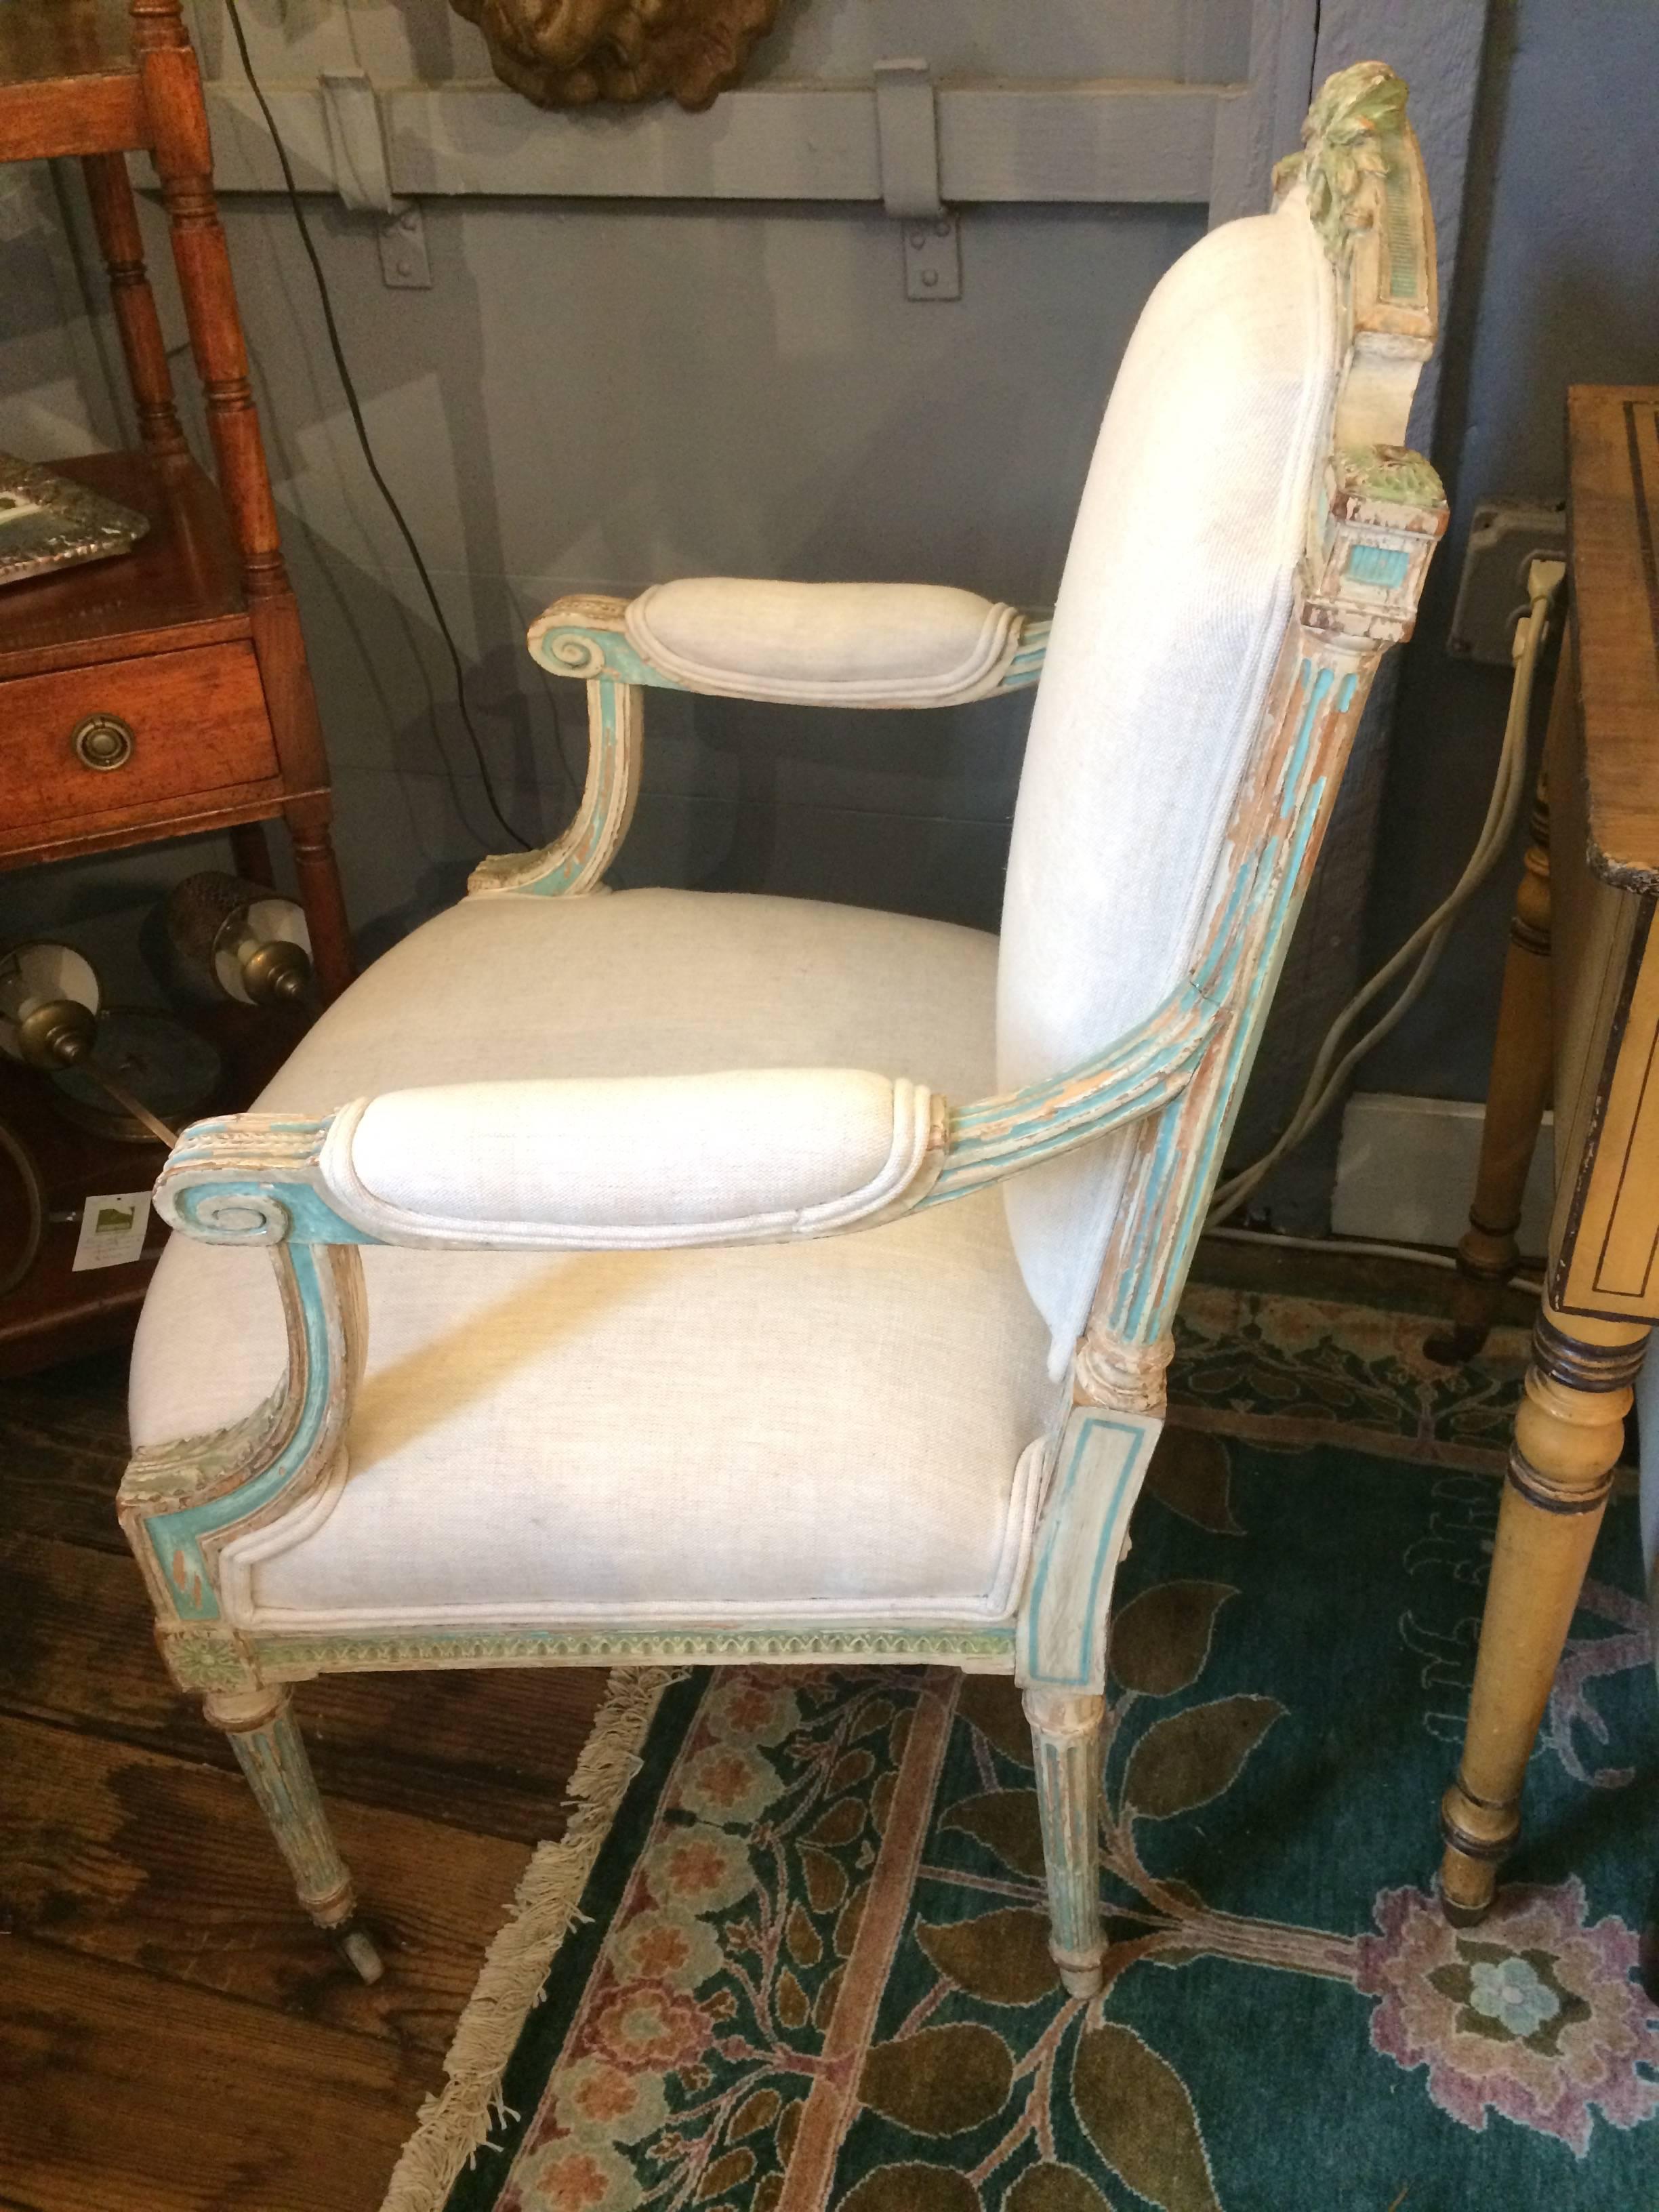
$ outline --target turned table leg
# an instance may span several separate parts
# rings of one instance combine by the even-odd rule
[[[85,155],[82,165],[95,227],[111,288],[111,301],[137,409],[140,434],[147,453],[165,467],[188,461],[189,451],[177,414],[168,358],[156,307],[148,277],[136,204],[124,153]]]
[[[344,898],[330,830],[328,801],[325,796],[292,804],[284,811],[291,836],[299,892],[307,914],[317,979],[325,1003],[332,1002],[353,981],[356,971]]]
[[[1611,1486],[1623,1439],[1623,1423],[1649,1334],[1647,1324],[1561,1316],[1547,1304],[1537,1325],[1504,1486],[1462,1756],[1456,1778],[1443,1800],[1441,1893],[1449,1917],[1463,1923],[1480,1917],[1492,1903],[1498,1865],[1518,1836],[1523,1778]]]
[[[228,834],[235,871],[244,879],[265,887],[275,887],[276,878],[264,823],[257,821],[233,826]]]
[[[1431,1359],[1462,1365],[1484,1345],[1520,1255],[1516,1238],[1528,1176],[1551,1088],[1552,1066],[1548,806],[1545,781],[1540,774],[1523,870],[1513,912],[1484,1121],[1476,1188],[1468,1229],[1459,1245],[1449,1329],[1431,1337],[1425,1348]],[[1557,691],[1572,675],[1565,656]]]

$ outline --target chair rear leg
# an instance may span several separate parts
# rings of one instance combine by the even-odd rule
[[[356,1922],[356,1902],[353,1885],[330,1828],[285,1688],[208,1694],[203,1705],[206,1718],[225,1733],[294,1878],[300,1902],[366,1984],[379,1981],[384,1968],[372,1940]]]
[[[1051,1951],[1067,1992],[1080,1998],[1096,1996],[1102,1987],[1103,1945],[1100,1903],[1101,1734],[1105,1708],[1102,1695],[1028,1687],[1024,1695],[1024,1711],[1031,1726],[1051,1921]]]

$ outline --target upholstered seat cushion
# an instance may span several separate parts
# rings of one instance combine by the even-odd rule
[[[1016,1602],[1059,1402],[1044,1373],[1045,1330],[1023,1285],[995,1190],[870,1231],[795,1246],[586,1254],[365,1249],[370,1344],[343,1485],[224,1554],[223,1586],[233,1618],[264,1626],[590,1618],[997,1617]],[[995,941],[978,933],[904,917],[787,900],[648,890],[588,898],[477,897],[434,919],[380,960],[315,1027],[260,1104],[314,1114],[367,1093],[465,1079],[710,1073],[747,1066],[856,1066],[912,1078],[961,1102],[992,1088]],[[134,1357],[131,1413],[136,1444],[216,1428],[251,1409],[282,1371],[284,1344],[269,1261],[260,1253],[173,1238],[147,1301]]]

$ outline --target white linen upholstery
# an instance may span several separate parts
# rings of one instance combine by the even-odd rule
[[[356,1225],[387,1238],[539,1249],[643,1249],[769,1239],[850,1225],[890,1206],[916,1182],[927,1161],[934,1101],[927,1088],[861,1070],[758,1070],[725,1073],[458,1085],[395,1091],[352,1103],[337,1116],[321,1156],[322,1177],[337,1207]]]
[[[629,603],[624,622],[629,640],[648,662],[694,690],[772,702],[874,708],[898,704],[944,705],[980,696],[994,687],[1016,651],[1021,618],[1017,610],[955,587],[912,584],[809,584],[766,580],[708,578],[673,580],[650,588]]]
[[[1150,1013],[1185,973],[1206,914],[1218,848],[1283,631],[1337,386],[1336,310],[1330,266],[1296,192],[1275,215],[1232,222],[1208,234],[1164,276],[1142,314],[1114,386],[1073,536],[1025,757],[1006,891],[998,1000],[998,1076],[1005,1089],[1048,1079],[1096,1052]],[[1005,1201],[1024,1279],[1053,1331],[1052,1371],[1062,1372],[1086,1320],[1135,1133],[1126,1131],[1006,1182]]]
[[[1017,1600],[1050,1440],[1065,1407],[1044,1374],[1044,1329],[1024,1291],[994,1192],[844,1237],[790,1246],[572,1255],[365,1249],[369,1357],[349,1433],[349,1475],[310,1507],[227,1550],[221,1563],[228,1605],[244,1625],[579,1620],[599,1613],[653,1620],[1004,1616]],[[995,940],[942,923],[788,900],[645,890],[580,900],[504,897],[464,902],[394,947],[322,1018],[258,1103],[270,1111],[321,1114],[355,1097],[433,1083],[486,1066],[505,1079],[709,1073],[733,1066],[897,1066],[959,1100],[984,1092],[992,1077]],[[252,1409],[282,1371],[284,1339],[266,1255],[174,1237],[162,1257],[135,1346],[131,1415],[136,1445],[214,1428]]]

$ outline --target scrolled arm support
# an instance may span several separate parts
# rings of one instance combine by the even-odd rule
[[[469,895],[570,896],[599,891],[630,826],[638,795],[643,739],[643,693],[647,688],[763,699],[775,695],[728,671],[719,681],[693,681],[662,665],[630,630],[630,614],[645,602],[578,593],[556,600],[531,627],[527,639],[532,658],[550,674],[586,681],[588,708],[588,763],[584,793],[575,817],[556,840],[532,852],[486,858],[469,878]],[[992,609],[987,605],[987,629],[992,634],[983,667],[963,687],[933,696],[920,684],[908,693],[900,684],[880,701],[860,695],[854,684],[838,699],[833,684],[823,686],[817,704],[863,707],[877,704],[919,708],[1031,688],[1041,676],[1050,626],[1048,615]],[[812,605],[817,593],[834,594],[842,586],[788,586]],[[931,587],[865,587],[878,606],[881,592],[903,596]]]
[[[257,1412],[224,1430],[137,1449],[123,1476],[118,1515],[155,1599],[165,1649],[179,1637],[206,1650],[224,1645],[217,1567],[222,1546],[294,1510],[307,1494],[343,1477],[345,1439],[352,1401],[367,1351],[367,1317],[359,1255],[349,1241],[294,1236],[292,1218],[277,1187],[216,1186],[210,1182],[193,1190],[189,1212],[193,1233],[220,1241],[267,1244],[283,1304],[289,1358],[284,1378]],[[227,1645],[219,1662],[234,1664]]]
[[[583,795],[574,819],[552,843],[532,852],[489,857],[472,872],[467,885],[470,896],[524,892],[546,896],[598,892],[630,828],[638,795],[643,741],[641,686],[660,680],[640,663],[621,633],[627,602],[615,599],[574,595],[555,603],[529,633],[532,654],[550,672],[586,681],[588,716],[588,761]]]

